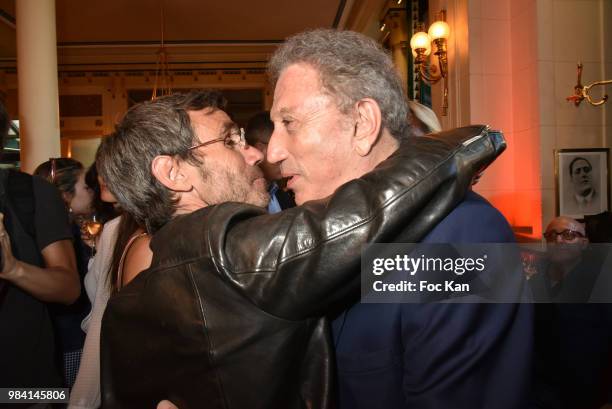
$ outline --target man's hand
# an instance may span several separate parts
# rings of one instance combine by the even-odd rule
[[[166,400],[162,400],[164,401],[159,402],[156,409],[177,409],[179,408],[172,403],[172,402]]]

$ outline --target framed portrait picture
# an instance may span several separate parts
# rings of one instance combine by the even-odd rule
[[[556,214],[581,219],[586,215],[597,214],[609,210],[610,204],[609,148],[593,148],[591,149],[567,149],[555,150],[556,205]]]

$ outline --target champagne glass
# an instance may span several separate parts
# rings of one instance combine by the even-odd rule
[[[96,242],[97,238],[101,232],[102,228],[102,224],[97,215],[94,212],[91,216],[83,221],[83,226],[88,236],[92,243],[92,256],[95,255],[96,247]]]

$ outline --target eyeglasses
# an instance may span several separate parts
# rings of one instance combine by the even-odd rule
[[[578,238],[584,238],[585,236],[581,232],[569,229],[558,232],[553,230],[549,231],[544,234],[545,239],[549,242],[553,242],[556,240],[557,236],[561,236],[564,241],[572,241]]]
[[[245,137],[245,132],[243,128],[234,128],[224,137],[215,139],[195,145],[186,150],[189,151],[210,145],[219,142],[223,142],[225,147],[229,149],[245,149],[247,145]]]

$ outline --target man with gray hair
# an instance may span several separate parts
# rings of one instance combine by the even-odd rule
[[[455,304],[375,304],[357,303],[336,317],[333,325],[341,408],[441,408],[468,409],[477,408],[513,409],[526,407],[531,365],[533,311],[531,305]],[[288,187],[294,191],[297,205],[328,196],[344,183],[372,170],[394,151],[407,134],[407,106],[400,82],[390,59],[375,42],[357,33],[346,31],[317,30],[292,36],[276,51],[270,62],[270,73],[276,89],[270,116],[276,126],[268,147],[268,161],[280,164],[282,175],[288,178]],[[470,191],[463,201],[442,219],[436,220],[428,231],[411,240],[403,238],[397,242],[450,243],[501,243],[514,241],[513,233],[503,216],[484,199]],[[489,253],[489,262],[495,265],[495,257]],[[422,221],[430,209],[426,208]]]
[[[212,408],[335,408],[335,376],[329,324],[324,316],[335,308],[346,308],[359,293],[360,251],[367,242],[420,241],[464,199],[474,172],[488,165],[505,145],[482,127],[470,127],[435,138],[405,138],[407,111],[400,84],[384,51],[368,42],[369,49],[361,57],[361,64],[384,68],[384,81],[372,74],[372,79],[387,90],[374,95],[365,88],[354,103],[348,96],[342,109],[307,76],[309,97],[279,106],[276,101],[272,113],[276,128],[271,143],[284,174],[289,177],[302,206],[267,216],[263,209],[239,202],[261,205],[261,187],[255,166],[260,159],[225,113],[222,104],[192,104],[192,100],[212,100],[211,95],[163,98],[136,106],[126,114],[100,156],[100,171],[120,204],[156,233],[151,242],[153,264],[110,300],[102,327],[102,357],[103,407],[150,407],[166,397],[183,409],[206,406]],[[281,143],[289,133],[295,133],[295,144],[304,150],[287,152],[304,163],[279,158]],[[316,159],[327,170],[336,158],[348,169],[328,173],[328,182],[312,171]],[[141,183],[166,191],[163,195],[129,192]],[[364,158],[358,169],[335,155],[335,151]],[[275,94],[280,103],[285,96],[282,71]],[[303,102],[310,110],[301,116]],[[321,180],[328,186],[311,186]],[[227,179],[236,178],[237,189]],[[343,132],[351,134],[345,142]],[[385,99],[383,116],[380,106]]]

